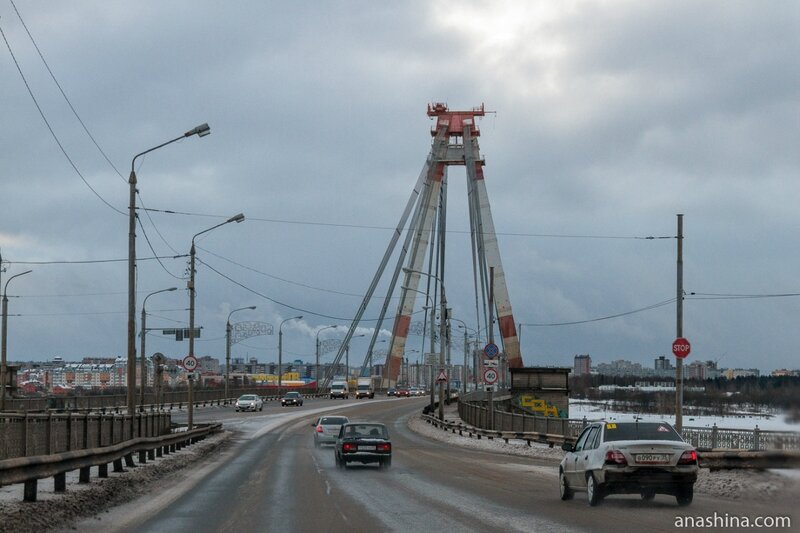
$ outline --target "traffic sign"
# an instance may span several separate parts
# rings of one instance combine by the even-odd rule
[[[484,367],[488,367],[499,368],[499,362],[498,360],[488,359],[484,359],[483,362]]]
[[[437,383],[445,382],[449,381],[448,380],[445,370],[441,370],[436,380]]]
[[[182,365],[186,371],[192,372],[197,369],[198,365],[198,361],[196,357],[192,355],[187,355],[182,361]]]
[[[672,345],[672,350],[674,355],[678,358],[682,359],[688,356],[691,350],[691,346],[688,340],[684,338],[680,337],[675,340]]]
[[[498,371],[492,368],[488,368],[484,370],[483,378],[484,376],[484,382],[488,384],[493,384],[497,382],[498,378]]]
[[[484,352],[485,356],[491,359],[495,357],[499,354],[499,349],[497,345],[493,343],[488,343],[484,348]]]

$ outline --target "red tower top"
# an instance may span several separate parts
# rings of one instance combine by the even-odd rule
[[[446,103],[434,103],[428,105],[427,113],[429,117],[437,117],[437,126],[430,131],[433,137],[441,126],[447,126],[449,136],[463,136],[463,130],[465,125],[471,126],[471,136],[479,136],[480,134],[475,118],[485,116],[484,104],[469,111],[449,111]]]

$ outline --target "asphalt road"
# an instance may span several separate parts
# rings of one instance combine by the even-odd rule
[[[720,500],[697,493],[691,507],[677,507],[674,497],[660,496],[648,503],[635,496],[616,496],[606,499],[601,506],[590,509],[581,493],[572,501],[562,502],[559,498],[555,461],[509,456],[451,446],[416,434],[407,428],[407,419],[420,411],[426,399],[357,400],[353,401],[308,400],[301,408],[282,408],[276,403],[266,403],[263,413],[235,413],[229,408],[198,409],[195,421],[221,420],[237,434],[234,444],[218,455],[213,463],[190,469],[144,500],[132,504],[124,517],[103,518],[102,530],[162,532],[339,531],[529,531],[674,531],[678,516],[770,516],[793,507],[792,495],[780,495],[771,502]],[[372,465],[353,465],[344,470],[335,468],[333,447],[314,448],[311,424],[320,411],[344,414],[352,419],[381,421],[389,426],[393,444],[393,465],[388,471]]]

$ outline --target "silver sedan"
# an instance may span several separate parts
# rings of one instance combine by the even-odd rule
[[[689,505],[693,498],[693,487],[697,478],[698,466],[696,450],[689,444],[666,422],[597,422],[585,428],[574,445],[567,443],[561,447],[567,452],[559,467],[560,496],[562,500],[570,500],[576,491],[586,492],[589,505],[594,506],[600,503],[605,496],[612,494],[640,494],[643,500],[652,500],[657,493],[673,495],[681,506]]]
[[[314,441],[315,447],[318,447],[325,443],[335,444],[341,426],[349,422],[348,418],[344,416],[322,416],[312,426],[315,428],[314,433]]]

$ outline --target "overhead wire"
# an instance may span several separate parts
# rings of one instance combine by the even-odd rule
[[[14,1],[9,0],[29,38],[51,77],[73,114],[79,122],[86,133],[100,153],[101,153],[106,161],[115,171],[120,178],[125,182],[125,178],[116,167],[96,140],[84,122],[81,118],[50,67],[38,45],[21,15]]]
[[[523,326],[541,327],[560,326],[575,325],[601,321],[626,316],[660,307],[673,303],[677,301],[677,297],[672,298],[641,308],[625,312],[586,320],[566,322],[554,323],[522,323]]]
[[[275,280],[289,284],[318,291],[346,296],[350,296],[363,298],[364,294],[349,293],[310,285],[290,280],[276,276],[242,264],[220,255],[214,253],[208,250],[196,245],[197,248],[217,258],[242,268]],[[384,297],[378,296],[373,296],[374,299],[379,299]]]
[[[139,217],[137,215],[136,219],[147,244],[154,256],[157,260],[159,264],[166,273],[176,279],[182,281],[186,279],[186,278],[174,274],[166,268],[163,262],[159,259],[157,254],[149,238]]]
[[[127,183],[127,181],[121,172],[114,164],[103,149],[77,111],[58,80],[33,36],[13,0],[9,0],[23,27],[46,69],[73,114],[80,124],[84,131],[105,160],[123,182]],[[178,253],[166,240],[148,213],[147,214],[148,218],[154,229],[162,240],[174,253]],[[157,255],[146,234],[145,235],[149,246],[155,256]],[[144,206],[143,200],[139,191],[135,191],[139,199],[140,204]],[[161,261],[159,261],[163,269],[169,274],[175,277],[175,275],[168,271]],[[143,233],[146,231],[140,220],[138,221]]]
[[[200,258],[196,257],[196,261],[204,265],[216,274],[237,286],[255,295],[265,299],[283,307],[307,314],[332,320],[349,321],[353,317],[342,317],[330,315],[291,305],[273,298],[251,288],[221,272]],[[378,321],[378,318],[373,318],[369,319],[362,319],[363,321],[374,322]]]
[[[103,203],[108,207],[120,215],[127,216],[127,214],[112,205],[95,190],[83,175],[67,152],[43,111],[27,80],[4,32],[0,25],[0,33],[5,43],[20,76],[26,88],[28,93],[52,137],[76,174],[77,174],[89,190]]]
[[[566,234],[556,234],[513,232],[495,232],[494,235],[505,236],[548,238],[593,239],[638,240],[652,240],[675,239],[675,236],[643,236]],[[248,221],[256,221],[274,223],[328,227],[338,227],[350,229],[370,229],[390,231],[396,231],[395,227],[358,224],[353,224],[322,222],[290,220],[254,217],[248,217]],[[228,217],[224,215],[218,215],[159,209],[147,208],[147,211],[159,212],[169,214],[223,219]],[[473,234],[468,230],[446,230],[446,233]]]

